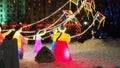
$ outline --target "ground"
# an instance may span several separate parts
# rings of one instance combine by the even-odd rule
[[[69,45],[69,47],[73,60],[72,62],[60,63],[55,62],[51,63],[44,63],[38,64],[38,63],[34,61],[34,58],[36,54],[33,53],[33,45],[25,45],[24,48],[25,46],[25,50],[24,59],[22,60],[20,60],[20,68],[120,68],[120,43],[119,45],[120,39],[116,39],[108,38],[106,39],[89,39],[84,42],[85,43],[76,42],[78,41],[74,42],[71,42]],[[51,49],[51,43],[46,43],[42,45],[46,46]]]

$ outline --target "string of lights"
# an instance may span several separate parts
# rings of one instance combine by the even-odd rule
[[[73,12],[75,13],[64,20],[64,21],[59,24],[55,26],[54,26],[64,15],[63,13],[60,18],[55,22],[53,24],[46,28],[44,28],[40,30],[39,31],[39,32],[45,29],[51,29],[55,28],[64,23],[64,25],[69,21],[75,17],[79,12],[80,14],[81,9],[84,7],[84,3],[88,0],[84,0],[81,5],[76,12]],[[23,28],[34,25],[34,24],[38,24],[38,23],[47,19],[56,13],[69,3],[69,1],[60,8],[56,11],[50,15],[42,19],[41,20],[27,26],[21,27]],[[93,24],[91,24],[88,28],[81,33],[76,35],[71,36],[71,38],[72,38],[82,35],[86,32],[91,28]],[[34,31],[25,31],[22,33],[27,33],[25,32],[29,33],[36,32]],[[47,36],[42,39],[45,39],[51,36],[51,35]],[[30,36],[25,36],[28,37],[32,37],[36,35],[32,35]],[[49,30],[49,31],[46,32],[48,33],[52,31],[53,30]],[[33,39],[28,39],[31,40]],[[52,27],[53,26],[55,27]],[[51,27],[53,28],[50,28]]]

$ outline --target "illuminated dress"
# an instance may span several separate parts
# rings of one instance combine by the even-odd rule
[[[54,52],[55,44],[56,46],[56,41],[53,40],[52,45],[52,49],[51,47],[52,52]],[[57,29],[53,30],[53,32],[54,34],[53,35],[56,33],[57,33]]]
[[[56,45],[56,42],[54,40],[52,43],[52,48],[51,49],[53,53],[54,51],[54,49]]]
[[[68,48],[68,44],[70,41],[70,35],[66,33],[65,34],[63,30],[62,32],[58,32],[53,35],[53,41],[56,41],[56,45],[54,49],[54,52],[53,53],[55,57],[57,62],[67,62],[72,61],[72,58],[70,52]],[[61,36],[60,37],[60,35],[61,35]],[[58,37],[59,37],[59,38],[58,39]]]
[[[42,34],[43,35],[45,35],[46,31],[45,29],[44,32],[40,34],[38,32],[35,37],[34,35],[34,39],[37,41],[35,41],[34,50],[33,49],[34,53],[38,53],[39,50],[43,47],[41,39]]]

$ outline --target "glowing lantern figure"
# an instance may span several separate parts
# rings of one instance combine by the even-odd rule
[[[21,35],[20,33],[22,32],[22,28],[18,27],[18,29],[15,33],[13,37],[14,38],[18,39],[17,40],[18,51],[19,59],[23,59],[24,51],[24,49],[23,44],[27,44],[28,43],[28,39]],[[17,27],[16,26],[16,28],[17,28]]]
[[[45,35],[46,31],[45,29],[43,33],[39,33],[39,30],[34,37],[34,39],[36,39],[34,47],[34,51],[33,49],[34,53],[38,53],[39,50],[43,47],[41,39],[42,39],[41,36]]]
[[[75,24],[79,23],[78,19],[77,19],[71,10],[63,10],[63,14],[64,13],[66,17],[70,19],[70,21],[74,22]]]
[[[56,59],[56,62],[67,62],[72,61],[72,56],[71,58],[70,52],[68,48],[68,43],[70,42],[70,38],[71,39],[69,34],[63,32],[67,31],[66,30],[65,26],[62,30],[62,28],[58,28],[58,29],[60,32],[55,33],[53,36],[53,41],[56,41],[56,45],[54,49],[54,52],[53,53]]]

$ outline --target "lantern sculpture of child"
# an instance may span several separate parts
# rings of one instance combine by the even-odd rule
[[[14,38],[18,39],[17,40],[18,49],[18,53],[19,59],[23,59],[24,51],[24,46],[22,45],[27,44],[28,44],[28,38],[25,37],[21,34],[22,30],[21,26],[17,26],[19,27],[16,27],[15,31],[16,31],[13,37]]]
[[[41,39],[42,39],[41,36],[45,35],[46,31],[46,28],[43,33],[39,33],[39,31],[37,31],[36,35],[32,38],[35,39],[34,50],[33,49],[34,53],[38,53],[41,48],[43,47]]]
[[[68,47],[68,43],[69,43],[71,39],[69,34],[65,33],[66,29],[66,28],[63,24],[58,28],[59,32],[56,32],[53,36],[53,41],[57,41],[56,42],[53,53],[56,59],[56,62],[67,62],[72,61],[72,58]]]

